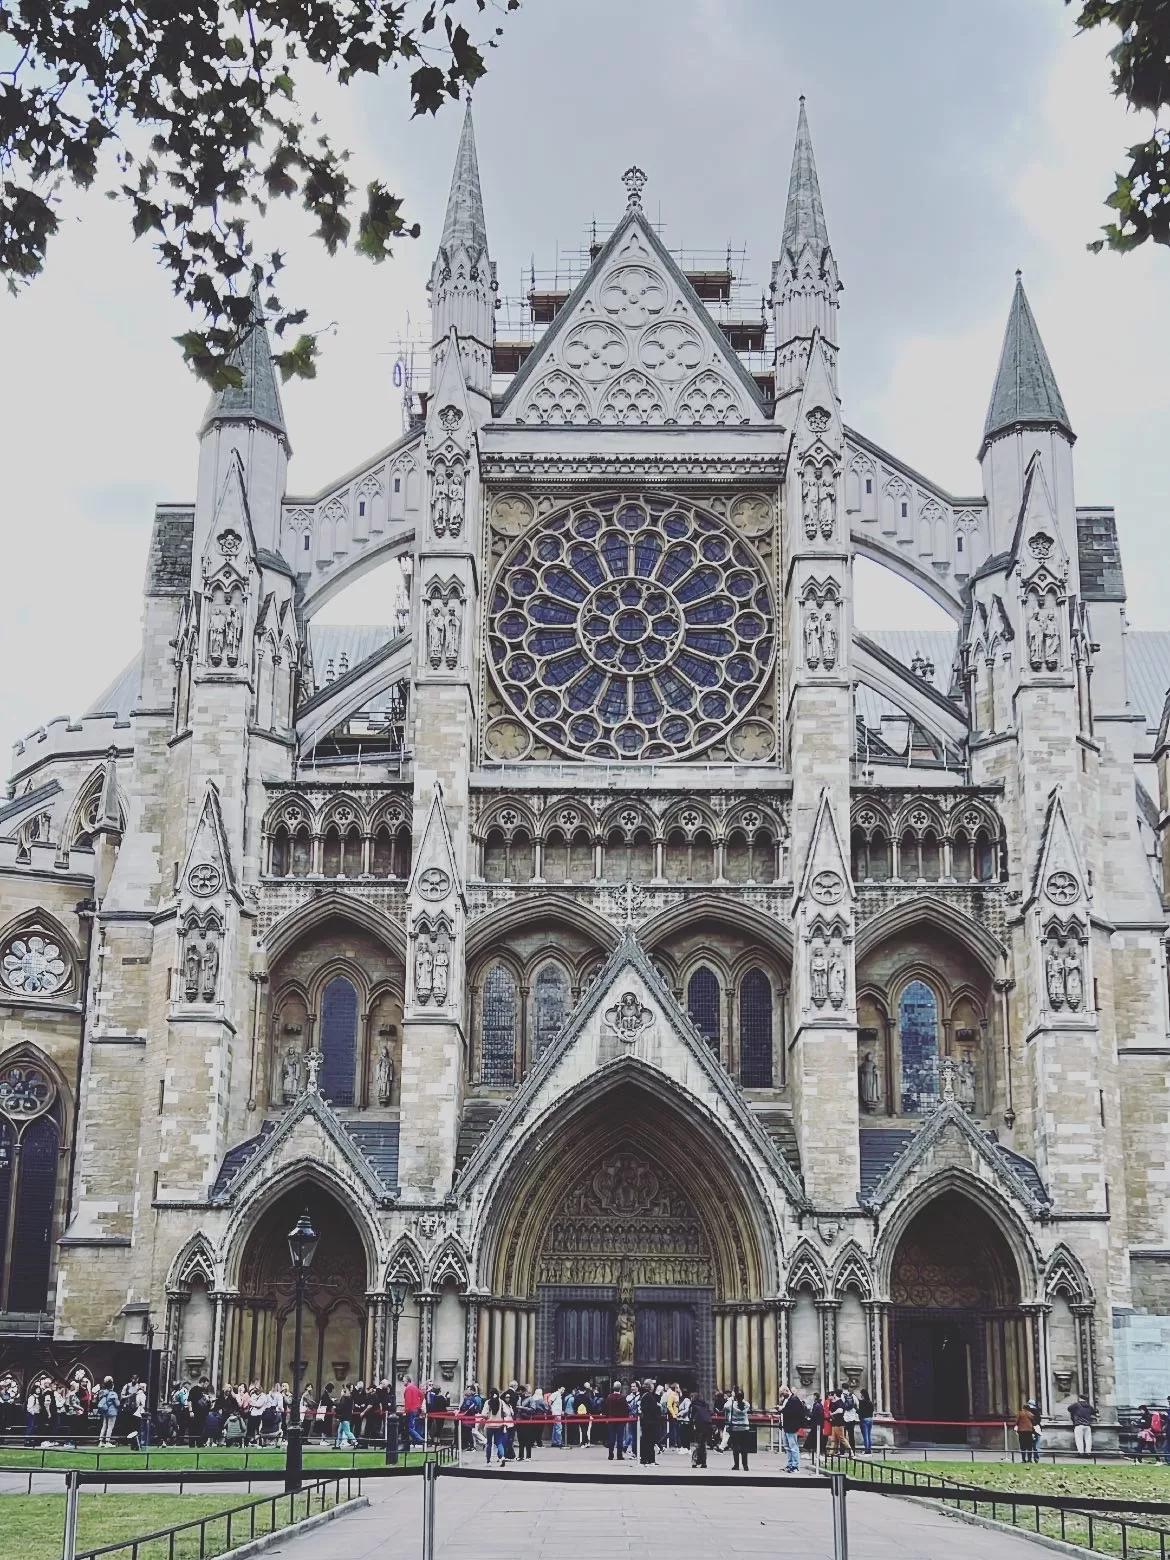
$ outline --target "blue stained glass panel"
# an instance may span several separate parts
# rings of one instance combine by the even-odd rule
[[[720,991],[717,977],[709,968],[702,966],[691,975],[687,988],[687,1014],[715,1052],[719,1054],[721,1039],[720,1006]]]
[[[12,1253],[9,1280],[8,1311],[38,1314],[46,1310],[52,1246],[54,1205],[60,1146],[57,1123],[47,1114],[27,1126],[22,1136],[16,1202],[12,1234]]]
[[[545,680],[551,685],[559,687],[572,680],[584,666],[584,659],[578,650],[550,662],[545,669]]]
[[[773,1081],[772,1028],[772,996],[770,982],[762,970],[754,969],[747,972],[741,985],[739,1006],[740,1022],[741,1082],[745,1088],[771,1088]]]
[[[532,621],[543,624],[571,627],[576,625],[577,613],[573,607],[546,596],[534,598],[529,607],[529,614]]]
[[[633,682],[633,714],[639,719],[649,723],[656,723],[662,712],[662,706],[651,683],[638,677]]]
[[[591,707],[605,680],[604,673],[597,669],[592,669],[574,683],[567,695],[567,702],[572,709],[583,710]]]
[[[667,516],[663,523],[663,528],[667,536],[674,539],[688,535],[690,530],[690,524],[686,516],[678,513],[674,513]]]
[[[680,601],[691,602],[717,589],[719,584],[719,576],[716,570],[708,567],[699,569],[679,587],[677,594]]]
[[[702,687],[714,687],[719,681],[718,667],[684,651],[678,658],[678,668],[696,684]]]
[[[916,1114],[930,1109],[938,1098],[938,1023],[936,998],[930,987],[920,980],[909,982],[903,993],[899,1006],[899,1033],[901,1053],[901,1108],[903,1114]]]
[[[626,685],[623,679],[613,677],[598,706],[598,713],[608,725],[625,718],[627,711]]]
[[[634,552],[634,574],[641,578],[650,578],[663,551],[662,540],[652,532],[644,532],[635,539]]]
[[[568,631],[558,631],[550,629],[536,630],[530,635],[528,646],[536,655],[553,655],[576,647],[575,635]]]
[[[620,579],[628,575],[629,561],[629,548],[627,538],[615,532],[607,532],[602,539],[601,551],[611,575],[615,579]]]
[[[667,552],[659,569],[657,579],[665,585],[671,585],[688,573],[694,563],[694,551],[689,545],[682,544],[674,546]]]
[[[323,1056],[320,1078],[320,1093],[334,1105],[352,1106],[354,1102],[356,1059],[358,999],[356,989],[347,978],[337,976],[328,982],[323,992],[321,1006],[321,1049]]]
[[[735,647],[735,642],[732,634],[711,630],[707,631],[691,630],[686,633],[685,642],[691,649],[707,655],[724,656],[731,654]]]
[[[716,597],[688,607],[684,615],[687,623],[697,625],[720,624],[728,622],[734,615],[735,609],[731,601],[721,597]]]
[[[606,580],[606,574],[596,554],[592,548],[579,545],[572,548],[570,552],[570,561],[574,567],[590,586],[599,586]]]
[[[576,603],[583,602],[589,592],[575,576],[563,568],[550,567],[545,570],[544,579],[545,589],[555,595]]]

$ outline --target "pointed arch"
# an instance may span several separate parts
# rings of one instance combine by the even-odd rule
[[[816,1299],[827,1297],[829,1287],[828,1278],[824,1264],[819,1253],[806,1236],[795,1247],[790,1260],[786,1284],[787,1295],[794,1296],[801,1290],[810,1290]]]
[[[380,1226],[375,1209],[357,1190],[331,1167],[318,1159],[304,1155],[257,1180],[245,1191],[223,1243],[222,1270],[225,1289],[238,1288],[241,1265],[251,1237],[266,1214],[285,1194],[303,1184],[313,1184],[337,1201],[354,1224],[363,1247],[368,1282],[372,1283],[381,1265],[383,1247]]]
[[[166,1293],[172,1295],[187,1290],[194,1279],[201,1278],[209,1290],[215,1288],[218,1265],[215,1250],[209,1237],[202,1231],[197,1231],[183,1246],[172,1261],[166,1280]]]
[[[438,1291],[444,1283],[451,1283],[463,1293],[470,1287],[470,1257],[462,1243],[454,1235],[448,1235],[431,1263],[428,1280],[429,1289]]]
[[[269,963],[274,964],[305,936],[335,919],[347,920],[371,934],[404,963],[406,955],[406,939],[403,927],[363,900],[334,890],[307,901],[276,922],[269,932],[266,940]]]
[[[9,941],[25,932],[40,931],[47,934],[67,953],[75,973],[83,963],[81,951],[76,939],[66,926],[51,912],[41,906],[35,906],[14,916],[0,928],[0,948],[5,947]]]
[[[543,892],[538,899],[515,900],[480,918],[469,929],[467,935],[467,957],[469,965],[482,954],[535,922],[543,931],[559,925],[575,930],[596,944],[606,955],[616,946],[621,932],[612,922],[566,895]]]
[[[1066,1244],[1061,1243],[1054,1249],[1045,1266],[1043,1280],[1044,1294],[1049,1300],[1057,1294],[1064,1294],[1070,1304],[1092,1304],[1095,1298],[1092,1284],[1081,1261]]]
[[[424,1287],[424,1277],[426,1273],[426,1262],[420,1247],[412,1235],[405,1233],[398,1239],[386,1263],[384,1288],[394,1279],[405,1279],[415,1290]]]
[[[833,1264],[832,1283],[834,1296],[841,1299],[848,1290],[856,1291],[862,1301],[872,1300],[874,1293],[873,1275],[868,1258],[855,1240],[849,1240]]]
[[[858,964],[869,954],[886,942],[922,923],[948,934],[962,945],[992,979],[999,973],[1006,950],[1001,942],[984,926],[948,902],[925,895],[918,895],[870,918],[857,932],[855,957]]]
[[[728,900],[714,894],[696,894],[652,917],[639,929],[639,941],[649,952],[682,931],[689,930],[708,922],[734,927],[741,935],[745,933],[776,954],[790,967],[792,961],[794,944],[791,930],[759,909],[740,900]]]

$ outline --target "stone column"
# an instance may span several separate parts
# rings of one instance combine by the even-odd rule
[[[819,1299],[814,1302],[821,1321],[821,1364],[823,1389],[837,1385],[837,1317],[841,1302],[837,1300],[827,1299]]]
[[[1095,1383],[1096,1371],[1094,1321],[1094,1304],[1084,1302],[1069,1306],[1075,1320],[1081,1391],[1091,1402],[1095,1402]]]
[[[367,1382],[375,1383],[385,1375],[385,1298],[380,1292],[368,1292],[367,1297]]]
[[[478,1350],[480,1306],[476,1298],[469,1293],[464,1295],[465,1315],[465,1347],[463,1367],[463,1379],[465,1391],[471,1381],[480,1381]]]
[[[796,1302],[788,1298],[773,1302],[776,1318],[777,1365],[779,1384],[795,1387],[791,1347],[791,1317]]]
[[[886,1363],[886,1319],[889,1309],[889,1302],[871,1300],[863,1302],[867,1330],[868,1384],[877,1414],[887,1414],[890,1410]]]
[[[213,1393],[219,1390],[222,1376],[225,1339],[226,1304],[228,1297],[224,1292],[213,1292],[211,1296],[214,1306],[214,1314],[211,1353],[209,1364],[209,1378]]]
[[[434,1292],[421,1290],[414,1293],[418,1309],[417,1380],[421,1383],[432,1376],[432,1361],[434,1308],[438,1297]]]

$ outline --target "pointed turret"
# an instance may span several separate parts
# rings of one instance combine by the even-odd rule
[[[252,309],[252,326],[240,344],[230,355],[230,365],[241,370],[242,380],[238,386],[230,386],[214,394],[207,411],[202,432],[215,421],[252,421],[263,424],[279,435],[287,445],[287,430],[258,287],[255,283],[250,294]]]
[[[801,390],[814,331],[820,331],[836,390],[837,331],[840,284],[827,230],[805,104],[801,97],[779,259],[773,264],[772,287],[776,349],[775,366],[777,417],[790,422],[791,407],[782,415],[781,405]]]
[[[995,383],[990,402],[983,435],[985,443],[996,436],[1020,427],[1055,427],[1074,437],[1069,420],[1057,383],[1023,287],[1021,273],[1017,271],[1015,288]]]
[[[496,282],[494,268],[489,257],[471,107],[468,103],[459,140],[440,245],[433,265],[430,283],[432,314],[432,382],[436,381],[452,326],[456,331],[468,390],[490,398]]]

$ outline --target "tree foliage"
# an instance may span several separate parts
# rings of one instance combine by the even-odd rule
[[[461,2],[475,27],[489,0],[0,0],[0,272],[14,292],[41,273],[67,186],[88,187],[112,165],[115,184],[108,196],[128,205],[135,237],[151,236],[175,290],[196,316],[197,325],[177,339],[195,372],[217,389],[240,382],[229,358],[253,322],[249,291],[262,287],[263,306],[279,339],[305,322],[307,311],[285,305],[275,291],[283,255],[259,252],[252,236],[274,199],[299,200],[330,255],[349,242],[375,262],[388,257],[392,240],[420,232],[404,215],[402,200],[375,180],[360,193],[345,171],[349,154],[298,106],[296,70],[307,61],[345,82],[389,68],[406,67],[415,114],[433,113],[479,80],[499,26],[477,44],[458,12]],[[274,355],[284,377],[315,374],[316,337],[304,331]],[[490,0],[497,13],[514,10],[520,0]]]
[[[1134,108],[1157,115],[1170,104],[1170,0],[1066,0],[1080,5],[1077,22],[1082,31],[1110,24],[1121,31],[1121,40],[1110,52],[1115,95],[1125,97]],[[1170,130],[1155,123],[1151,137],[1128,148],[1129,167],[1116,176],[1115,188],[1106,203],[1117,215],[1103,230],[1105,237],[1089,246],[1097,252],[1104,248],[1128,252],[1148,240],[1170,244]]]

